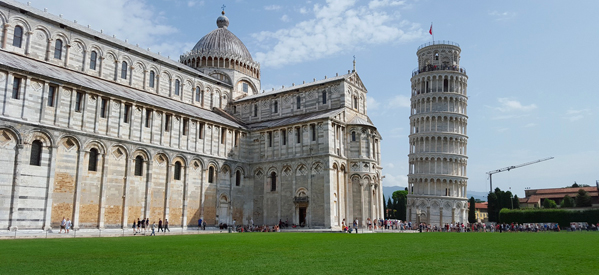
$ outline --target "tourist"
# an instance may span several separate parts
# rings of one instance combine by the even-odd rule
[[[61,220],[59,235],[64,229],[66,233],[66,220],[64,216],[62,220],[62,222]]]
[[[149,236],[155,236],[155,232],[156,224],[157,223],[153,222],[151,228],[151,235]]]
[[[161,232],[161,229],[164,233],[163,227],[163,223],[161,219],[159,219],[158,228],[158,232]]]
[[[133,222],[132,227],[134,235],[136,235],[137,231],[136,233],[136,222],[134,218]]]
[[[70,219],[67,218],[66,225],[66,233],[68,234],[70,231],[71,223]]]
[[[200,219],[202,218],[198,219],[198,230],[200,230],[202,226],[202,219]]]
[[[168,219],[165,219],[164,226],[164,231],[162,232],[166,232],[167,229],[170,233],[169,224]]]
[[[150,223],[149,218],[146,218],[145,222],[146,228],[147,231],[150,227]]]

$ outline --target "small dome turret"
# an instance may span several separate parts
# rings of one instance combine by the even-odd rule
[[[222,10],[222,15],[217,18],[217,24],[218,28],[228,28],[229,24],[229,19],[225,16],[225,12],[223,11]]]

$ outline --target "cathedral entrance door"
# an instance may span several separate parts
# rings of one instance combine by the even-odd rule
[[[299,225],[302,227],[306,225],[306,215],[307,211],[305,210],[308,208],[304,207],[300,207],[299,210]]]

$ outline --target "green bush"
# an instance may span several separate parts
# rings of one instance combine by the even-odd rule
[[[557,208],[557,205],[555,201],[550,199],[545,199],[543,203],[543,207],[546,208]]]
[[[500,223],[558,223],[563,228],[569,226],[571,222],[586,222],[590,224],[595,224],[599,222],[599,209],[581,210],[550,209],[528,209],[518,210],[516,209],[512,210],[504,208],[499,212],[499,219]]]

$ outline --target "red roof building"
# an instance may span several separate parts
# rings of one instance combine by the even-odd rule
[[[546,199],[550,199],[555,201],[559,205],[563,199],[566,194],[574,199],[577,195],[579,190],[582,189],[586,191],[591,197],[593,207],[599,207],[599,187],[569,187],[567,188],[561,188],[539,189],[531,189],[525,190],[525,198],[519,199],[521,209],[522,208],[528,208],[541,207]]]

